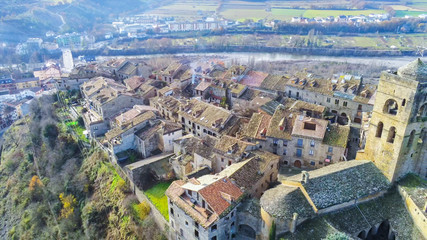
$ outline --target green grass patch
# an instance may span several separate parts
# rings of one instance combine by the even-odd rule
[[[354,42],[354,46],[359,47],[373,47],[377,46],[378,42],[376,38],[366,37],[353,37]]]
[[[113,180],[110,187],[110,192],[114,192],[117,188],[123,189],[123,188],[126,184],[126,183],[120,176],[114,168],[112,170],[113,176]]]
[[[333,16],[335,17],[341,15],[350,15],[354,16],[361,15],[368,15],[372,13],[375,14],[382,14],[386,12],[383,10],[308,10],[304,12],[304,17],[310,18],[319,17],[324,17]]]
[[[165,192],[167,189],[171,184],[171,182],[162,182],[145,191],[144,193],[165,218],[168,222],[169,220],[167,196],[166,198]]]
[[[76,121],[72,121],[64,123],[67,125],[65,126],[77,126],[78,124],[78,122]]]
[[[396,15],[394,16],[399,17],[412,16],[416,17],[422,14],[427,14],[427,11],[412,11],[398,10],[397,12],[396,10]]]
[[[224,18],[241,21],[243,21],[247,19],[250,19],[254,21],[257,21],[261,19],[267,18],[270,14],[263,9],[227,9],[223,11],[222,10],[221,14]]]
[[[280,20],[288,20],[292,18],[293,17],[298,17],[303,16],[306,11],[304,8],[304,10],[300,9],[272,9],[271,12],[272,18]]]

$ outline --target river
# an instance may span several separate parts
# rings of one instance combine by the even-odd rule
[[[414,61],[416,57],[405,56],[393,57],[351,57],[329,56],[307,55],[297,55],[282,53],[270,53],[248,52],[234,52],[230,53],[224,52],[226,53],[196,53],[174,54],[158,54],[146,55],[124,56],[97,56],[95,60],[100,61],[110,59],[126,57],[124,58],[147,58],[173,56],[182,56],[206,58],[222,58],[226,64],[234,60],[239,60],[239,63],[246,64],[250,58],[254,58],[255,62],[260,61],[326,61],[341,62],[357,64],[362,64],[384,66],[392,68],[396,68],[405,65],[410,62]],[[425,62],[427,62],[427,57],[420,58]]]

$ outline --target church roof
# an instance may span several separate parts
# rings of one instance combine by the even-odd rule
[[[425,64],[419,57],[418,59],[406,65],[399,68],[398,70],[398,74],[399,76],[408,78],[413,79],[417,81],[423,82],[427,81],[427,64]]]

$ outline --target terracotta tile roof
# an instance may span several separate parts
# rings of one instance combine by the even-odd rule
[[[218,132],[220,132],[227,123],[233,116],[231,112],[225,109],[204,102],[196,99],[192,99],[186,104],[182,104],[179,113],[179,115],[184,117],[200,125]]]
[[[261,113],[254,113],[251,118],[249,122],[244,129],[243,134],[243,136],[256,139],[261,139],[265,140],[265,138],[269,124],[270,124],[271,116]]]
[[[235,181],[236,184],[240,187],[244,187],[245,189],[250,191],[256,184],[264,175],[267,169],[272,163],[276,163],[280,161],[280,156],[268,152],[260,151],[252,151],[249,159],[241,162],[235,163],[229,166],[225,169],[219,173],[219,176],[225,176]]]
[[[220,216],[227,208],[231,206],[231,202],[238,201],[243,194],[239,187],[233,184],[231,180],[227,178],[223,178],[205,187],[198,192],[204,199],[216,214]]]
[[[209,175],[201,177],[201,181],[193,178],[186,183],[185,181],[181,180],[174,181],[169,187],[166,192],[166,196],[168,196],[170,200],[180,208],[188,215],[205,228],[209,227],[214,222],[219,219],[220,215],[229,208],[233,206],[233,202],[239,202],[244,193],[228,178],[221,178]],[[206,209],[198,205],[194,205],[191,201],[185,194],[185,185],[192,185],[192,190],[197,189],[197,191],[202,197],[213,212],[210,212]]]
[[[156,114],[155,113],[151,111],[148,111],[136,117],[126,125],[125,126],[117,127],[113,129],[112,129],[105,134],[106,139],[109,141],[123,133],[135,126],[151,119],[155,119],[156,118]]]
[[[124,82],[128,89],[131,90],[135,91],[142,83],[143,85],[144,79],[144,78],[138,76],[134,76],[124,80]]]
[[[244,152],[248,150],[246,149],[251,146],[255,146],[255,144],[253,143],[248,142],[240,140],[237,138],[225,135],[223,135],[216,144],[215,147],[215,151],[221,153],[219,154],[224,154],[231,157],[241,157]]]
[[[273,138],[291,140],[291,135],[295,117],[296,119],[296,114],[294,114],[287,110],[283,105],[279,105],[273,115],[271,119],[270,124],[267,130],[266,136],[269,137]]]
[[[254,87],[260,87],[265,78],[268,76],[268,73],[254,71],[250,71],[249,73],[244,76],[240,82],[241,84]]]
[[[208,88],[210,87],[211,83],[206,81],[201,81],[197,86],[195,89],[195,90],[200,91],[204,91]]]

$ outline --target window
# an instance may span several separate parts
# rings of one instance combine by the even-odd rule
[[[199,232],[196,230],[194,230],[194,234],[196,238],[199,238]]]
[[[305,122],[304,125],[304,127],[303,128],[307,130],[316,130],[316,124],[312,123]]]
[[[297,157],[301,157],[302,155],[302,149],[297,149],[296,154]]]
[[[199,226],[199,225],[195,220],[194,225],[197,229]]]
[[[331,146],[328,147],[328,152],[331,153],[333,152],[333,147]]]
[[[285,146],[285,148],[288,144],[288,140],[283,140],[283,146]]]
[[[396,131],[395,127],[391,126],[393,127],[390,127],[389,133],[387,138],[387,142],[392,143],[394,143],[396,132]]]
[[[229,166],[233,163],[232,162],[230,159],[228,162],[228,166]]]
[[[328,155],[327,154],[327,159],[332,160],[332,156]]]
[[[221,162],[224,162],[224,158],[221,158]]]
[[[402,104],[402,106],[405,106],[406,102],[406,99],[403,99]]]
[[[335,104],[338,105],[339,103],[339,99],[335,99]]]
[[[188,119],[188,124],[191,125],[191,121],[189,120]]]
[[[330,103],[331,99],[332,98],[328,98],[326,99],[327,103]]]
[[[303,139],[298,139],[297,142],[297,147],[302,147],[303,145]]]
[[[289,164],[288,161],[284,161],[284,163],[283,161],[284,165],[288,165]]]
[[[407,145],[408,148],[411,147],[412,144],[415,136],[415,130],[414,130],[412,131],[411,131],[409,139]]]
[[[323,165],[323,162],[321,161],[318,162],[320,163],[318,164]]]
[[[347,101],[344,101],[343,104],[344,107],[347,107],[348,104]]]
[[[398,105],[396,101],[392,99],[388,99],[390,100],[387,100],[385,104],[383,109],[384,113],[387,113],[393,115],[397,115],[398,107]]]
[[[203,133],[207,133],[206,129],[203,129]]]
[[[293,96],[291,95],[292,93],[289,89],[289,97]]]
[[[217,240],[217,236],[215,236],[210,239],[212,240]]]
[[[271,166],[271,169],[273,169],[273,163]]]
[[[362,109],[362,105],[360,103],[358,106],[358,110],[361,111]]]
[[[276,146],[278,145],[278,139],[274,139],[273,141],[273,145]]]
[[[313,140],[311,140],[310,145],[311,147],[315,147],[315,141]]]
[[[379,122],[377,126],[376,137],[381,138],[383,130],[383,123],[381,122]]]
[[[170,208],[170,212],[172,216],[174,215],[174,211],[173,208]]]
[[[185,225],[188,226],[188,222],[186,221],[185,220]]]
[[[296,93],[296,98],[299,98],[299,92]]]
[[[198,124],[197,127],[198,131],[200,128],[200,126]]]
[[[313,160],[312,162],[311,160],[310,165],[315,166],[315,162]]]
[[[211,232],[218,230],[217,229],[217,225],[216,224],[211,227]]]
[[[287,150],[285,148],[283,151],[283,155],[286,156],[287,154]]]
[[[313,150],[309,150],[309,155],[313,156],[314,155],[314,151]]]
[[[232,212],[231,213],[231,217],[235,216],[234,215],[234,211]]]

